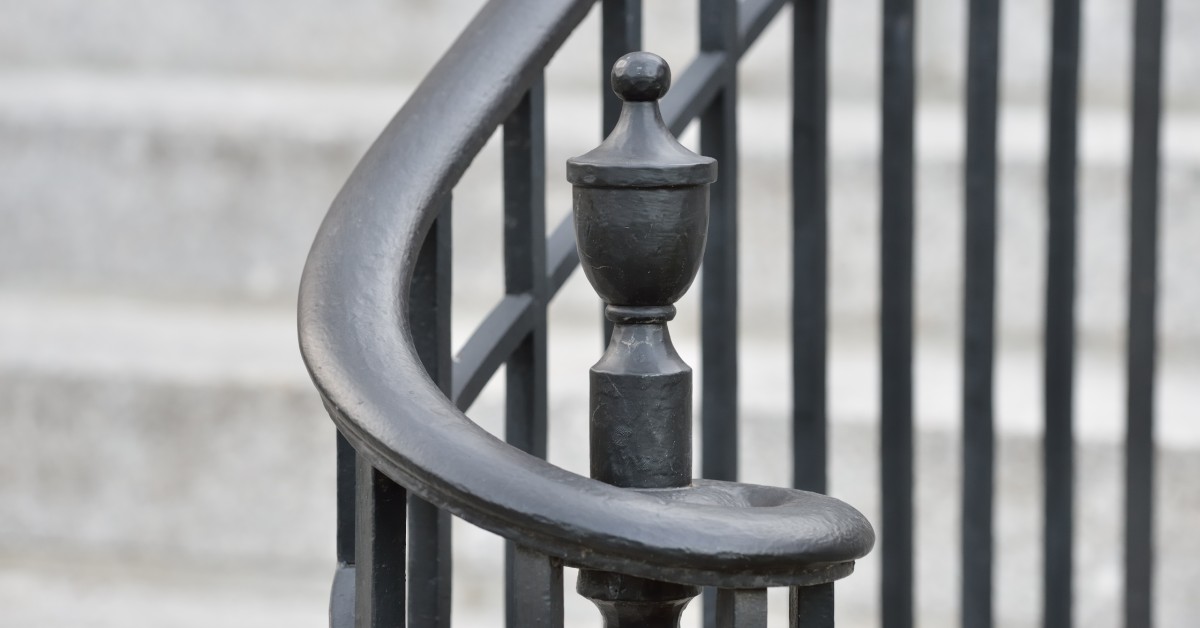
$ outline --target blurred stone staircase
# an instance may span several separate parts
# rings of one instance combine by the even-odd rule
[[[303,260],[324,211],[358,158],[482,0],[219,1],[91,3],[80,0],[0,0],[0,257],[0,626],[321,626],[333,560],[333,431],[304,372],[294,338],[294,296]],[[1121,335],[1123,321],[1126,31],[1123,2],[1089,4],[1081,192],[1080,555],[1079,607],[1089,626],[1115,625],[1119,570]],[[961,137],[960,86],[963,9],[949,0],[923,6],[921,45],[923,110],[919,122],[918,353],[920,605],[933,627],[956,618],[957,450]],[[1045,34],[1019,27],[1045,21],[1040,2],[1016,2],[1008,15],[1005,90],[1014,105],[1003,121],[999,389],[1000,477],[998,610],[1004,625],[1034,625],[1039,592],[1038,353],[1043,238],[1042,179]],[[834,492],[875,516],[877,252],[876,6],[833,9],[831,400]],[[1161,536],[1186,544],[1160,557],[1162,625],[1200,614],[1188,586],[1200,580],[1194,524],[1199,519],[1200,408],[1200,256],[1192,243],[1200,225],[1200,84],[1187,79],[1200,73],[1200,5],[1172,5],[1162,221]],[[787,19],[782,19],[751,54],[743,71],[742,139],[744,476],[751,481],[786,484],[787,381],[787,168]],[[455,342],[461,342],[500,294],[499,155],[493,144],[479,158],[455,196]],[[600,350],[597,308],[586,282],[575,276],[552,305],[552,461],[584,473],[586,368]],[[599,128],[596,27],[593,15],[548,71],[550,224],[570,207],[561,162],[595,143]],[[499,575],[498,540],[462,526],[455,604],[469,625],[493,625],[499,599],[484,582]],[[665,28],[688,2],[647,2],[647,46],[676,61],[690,56],[693,29]],[[873,625],[877,564],[870,558],[839,591],[846,625]],[[696,365],[696,303],[683,302],[675,332],[685,359]],[[499,426],[503,391],[492,387],[472,412],[484,426]],[[568,595],[574,619],[589,617],[585,602]]]

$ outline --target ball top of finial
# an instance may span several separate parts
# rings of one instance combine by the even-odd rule
[[[661,99],[667,92],[670,86],[671,78],[670,68],[664,59],[655,54],[647,52],[632,52],[623,56],[614,64],[611,75],[612,90],[624,101],[633,102],[652,102]]]

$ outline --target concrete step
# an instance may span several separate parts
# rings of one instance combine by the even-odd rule
[[[362,152],[405,96],[406,87],[253,80],[9,74],[0,78],[0,164],[17,184],[0,189],[0,229],[10,237],[0,252],[0,289],[36,290],[287,306],[292,303],[305,254],[324,211]],[[861,101],[837,101],[831,113],[831,313],[834,324],[870,334],[878,318],[878,111]],[[778,130],[788,124],[787,102],[777,95],[747,100],[741,108],[742,150],[741,176],[744,310],[758,328],[786,331],[789,302],[788,222],[787,143]],[[1083,118],[1080,271],[1082,341],[1119,346],[1123,326],[1126,235],[1126,119],[1116,110],[1092,110]],[[1042,188],[1045,120],[1038,109],[1013,107],[1002,121],[999,305],[1001,334],[1028,345],[1040,335],[1045,225]],[[919,119],[917,314],[922,333],[954,339],[958,333],[961,292],[961,110],[931,102]],[[1188,236],[1200,230],[1200,217],[1186,210],[1200,191],[1200,115],[1168,117],[1164,137],[1161,323],[1165,351],[1194,351],[1200,344],[1200,287],[1192,273],[1200,259]],[[487,308],[500,294],[500,161],[495,140],[480,155],[456,191],[456,301],[469,310]],[[570,203],[562,162],[597,142],[598,112],[592,98],[565,88],[550,93],[548,175],[551,224],[566,214]],[[591,297],[575,303],[577,316],[592,316]]]
[[[254,559],[217,563],[193,560],[132,558],[121,554],[88,555],[64,546],[29,546],[0,554],[0,621],[5,626],[112,628],[188,628],[213,625],[254,628],[324,626],[331,567],[291,561]],[[954,441],[945,434],[925,434],[917,440],[922,456],[918,471],[917,608],[923,626],[957,626],[957,454]],[[1078,469],[1082,484],[1077,514],[1076,608],[1080,622],[1100,628],[1119,626],[1121,578],[1119,494],[1114,491],[1120,471],[1119,457],[1113,448],[1084,448]],[[1037,626],[1040,603],[1040,495],[1026,459],[1032,453],[1027,442],[1001,441],[997,529],[996,616],[998,626]],[[1200,549],[1192,530],[1200,505],[1192,479],[1200,469],[1195,455],[1183,458],[1168,449],[1160,459],[1161,498],[1171,505],[1160,510],[1156,618],[1163,626],[1186,626],[1199,609],[1191,587],[1200,573],[1192,559]],[[454,602],[455,626],[496,626],[503,612],[501,586],[503,546],[499,539],[456,520]],[[855,502],[877,523],[876,497],[868,487],[878,469],[869,460],[878,444],[869,432],[835,427],[835,494]],[[856,627],[878,626],[879,552],[859,562],[855,575],[838,585],[838,624]],[[567,570],[565,593],[567,626],[596,625],[595,609],[573,592],[574,570]],[[785,625],[786,598],[781,591],[771,591],[772,625]],[[698,626],[694,607],[683,625]]]
[[[211,309],[75,299],[16,299],[6,294],[1,308],[0,407],[6,423],[0,446],[0,497],[5,513],[0,519],[0,551],[25,550],[34,547],[210,561],[284,560],[324,565],[331,559],[334,431],[306,381],[289,324],[275,312],[214,313]]]
[[[329,571],[300,570],[259,563],[236,568],[156,563],[133,563],[110,559],[36,555],[22,557],[0,556],[0,620],[7,626],[36,626],[50,628],[195,628],[218,626],[233,628],[327,628],[326,607],[329,582]],[[465,582],[459,577],[454,590],[452,617],[455,628],[487,628],[503,624],[503,612],[494,578],[487,582]],[[591,603],[574,593],[575,570],[567,568],[564,578],[565,626],[582,628],[599,625],[599,614]],[[787,600],[782,591],[771,593],[772,625],[785,625]],[[838,609],[838,626],[866,628],[875,624],[852,610]],[[692,603],[685,615],[684,626],[699,626],[699,603]],[[484,605],[471,586],[489,591],[488,600],[495,596],[495,604]]]
[[[427,72],[485,2],[481,0],[356,0],[330,5],[319,0],[273,0],[248,3],[231,0],[187,0],[165,3],[144,0],[103,7],[87,0],[4,0],[0,9],[8,17],[0,27],[0,67],[56,70],[66,68],[172,75],[198,73],[250,76],[284,76],[344,80],[416,81]],[[1133,9],[1122,0],[1098,0],[1088,4],[1082,34],[1084,51],[1083,94],[1088,101],[1127,104]],[[1002,18],[1002,93],[1029,103],[1044,101],[1049,55],[1050,13],[1044,2],[1007,2]],[[921,91],[926,95],[961,98],[966,54],[966,7],[958,0],[926,0],[917,13],[917,50]],[[830,7],[831,72],[834,94],[861,96],[878,92],[880,13],[875,5],[841,4]],[[1200,70],[1200,43],[1191,35],[1200,25],[1200,9],[1193,3],[1178,3],[1166,24],[1166,100],[1193,108],[1200,106],[1200,86],[1192,79]],[[678,63],[697,49],[695,3],[680,1],[645,3],[645,46]],[[779,18],[755,50],[755,61],[743,70],[749,89],[780,82],[790,64],[789,18]],[[591,87],[598,67],[598,11],[594,11],[560,57],[578,60],[573,66],[559,62],[558,78]]]
[[[320,86],[184,79],[160,81],[134,77],[24,75],[8,78],[0,96],[0,131],[5,147],[0,162],[20,185],[6,186],[0,198],[0,220],[10,243],[1,255],[5,285],[56,287],[85,294],[127,294],[283,303],[293,299],[303,259],[321,216],[352,167],[404,96],[404,90],[380,88],[323,91]]]
[[[301,366],[290,310],[217,308],[205,305],[0,293],[0,400],[8,429],[0,442],[0,500],[7,512],[0,520],[0,552],[55,547],[136,556],[174,556],[186,561],[280,561],[310,566],[331,562],[334,433]],[[835,336],[830,343],[829,404],[838,435],[834,437],[834,488],[866,508],[875,499],[855,491],[871,490],[875,426],[878,409],[876,353],[853,337]],[[743,444],[743,477],[753,483],[787,483],[787,428],[790,403],[790,361],[782,342],[750,338],[742,345],[742,405],[748,436]],[[587,368],[600,353],[598,325],[571,324],[570,310],[551,309],[551,460],[578,473],[587,473]],[[1200,400],[1200,363],[1163,363],[1159,386],[1158,441],[1164,449],[1164,516],[1200,516],[1200,502],[1183,469],[1200,461],[1200,428],[1192,418]],[[1040,391],[1036,354],[1006,353],[997,365],[996,417],[1002,451],[1012,450],[1016,462],[1002,462],[1027,491],[1037,485]],[[1123,437],[1121,361],[1103,353],[1081,353],[1077,423],[1081,455],[1116,461],[1115,446]],[[958,352],[926,341],[917,351],[916,418],[924,438],[951,442],[959,421]],[[493,432],[503,431],[503,385],[492,384],[472,409],[472,417]],[[695,330],[684,316],[675,335],[684,360],[700,366]],[[922,461],[947,466],[922,479],[937,485],[953,475],[950,456]],[[1095,490],[1116,493],[1119,478],[1101,475]],[[463,340],[473,319],[457,316],[456,343]],[[950,506],[937,500],[921,504],[917,511],[933,513]],[[1002,507],[1031,517],[1032,501]],[[1089,473],[1080,472],[1080,483],[1094,482]]]
[[[240,565],[203,565],[192,562],[135,560],[119,556],[88,556],[75,553],[44,551],[0,555],[0,624],[13,627],[80,628],[199,628],[217,626],[232,628],[326,628],[330,569],[299,568],[270,561],[248,561]]]

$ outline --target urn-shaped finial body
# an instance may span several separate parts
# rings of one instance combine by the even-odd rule
[[[703,256],[708,220],[708,185],[716,180],[716,161],[691,152],[676,140],[662,120],[657,100],[668,91],[671,73],[665,61],[652,53],[634,52],[619,59],[612,70],[612,87],[624,102],[621,115],[611,134],[594,150],[567,161],[567,179],[574,184],[574,209],[577,243],[584,272],[603,300],[612,305],[657,306],[674,304],[691,285]]]

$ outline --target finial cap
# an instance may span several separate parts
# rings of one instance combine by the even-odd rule
[[[579,187],[637,188],[663,188],[705,185],[717,180],[717,163],[711,158],[695,154],[677,141],[662,119],[657,100],[665,95],[670,85],[670,68],[660,56],[647,52],[634,52],[621,57],[614,65],[611,77],[613,89],[624,101],[620,117],[609,136],[594,150],[567,161],[567,180]]]
[[[611,74],[611,85],[616,95],[626,102],[650,102],[660,100],[667,92],[671,83],[671,74],[669,66],[663,58],[653,53],[639,51],[624,55],[614,64]]]

